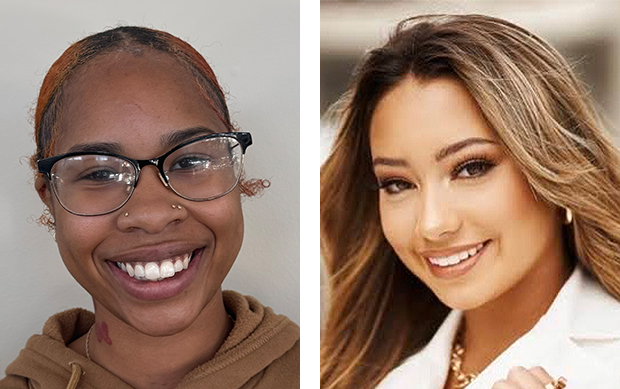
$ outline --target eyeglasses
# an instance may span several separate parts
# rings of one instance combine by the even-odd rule
[[[118,210],[128,201],[136,187],[141,169],[149,164],[157,167],[161,181],[182,198],[193,201],[208,201],[224,196],[235,188],[240,178],[246,148],[252,144],[251,133],[244,132],[212,134],[192,139],[177,146],[157,158],[145,160],[137,160],[106,152],[74,152],[43,159],[37,161],[38,171],[48,177],[54,195],[64,209],[73,214],[83,216],[94,216],[103,215]]]

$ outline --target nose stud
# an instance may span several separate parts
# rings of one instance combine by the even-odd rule
[[[127,212],[123,215],[126,217],[130,216],[129,215],[129,213]]]

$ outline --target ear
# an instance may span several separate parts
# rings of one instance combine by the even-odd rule
[[[49,209],[52,209],[52,203],[51,194],[48,181],[46,177],[42,175],[38,175],[35,179],[35,188],[40,198],[45,204]]]

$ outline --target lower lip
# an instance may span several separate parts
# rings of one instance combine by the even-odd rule
[[[454,265],[444,267],[433,264],[427,259],[425,260],[429,266],[430,270],[434,276],[439,278],[448,279],[459,277],[465,274],[475,265],[486,250],[487,247],[491,241],[486,241],[483,246],[474,256],[470,257],[465,260]]]
[[[203,259],[201,255],[207,251],[203,248],[195,251],[187,269],[175,274],[175,276],[158,281],[154,281],[138,280],[130,276],[125,272],[117,267],[115,263],[107,261],[107,263],[113,276],[116,281],[125,292],[137,299],[149,301],[166,299],[176,296],[188,287],[194,280],[199,270],[199,267]]]

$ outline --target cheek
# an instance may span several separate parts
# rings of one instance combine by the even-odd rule
[[[239,191],[236,190],[221,198],[210,202],[203,203],[204,208],[201,217],[203,223],[214,232],[216,238],[216,242],[227,242],[225,246],[232,245],[237,251],[240,247],[243,237],[244,227],[244,223]]]
[[[398,203],[394,203],[386,200],[380,200],[379,205],[381,225],[384,234],[387,240],[400,258],[408,257],[406,253],[414,250],[413,244],[414,240],[415,222],[415,214],[411,202],[403,201]]]
[[[532,237],[542,230],[540,229],[549,223],[548,217],[551,213],[551,209],[547,204],[542,201],[538,201],[526,180],[524,176],[519,172],[515,166],[509,166],[503,179],[498,184],[496,190],[497,194],[489,204],[494,208],[489,213],[489,217],[494,217],[494,222],[498,227],[502,227],[506,234],[510,234],[510,240],[504,243],[519,245],[531,240]]]
[[[86,283],[96,275],[97,271],[93,258],[93,253],[99,244],[105,240],[109,231],[114,227],[109,224],[113,222],[107,217],[88,218],[76,216],[65,213],[63,215],[56,218],[56,236],[59,252],[64,263],[71,275],[82,285],[86,288]]]

